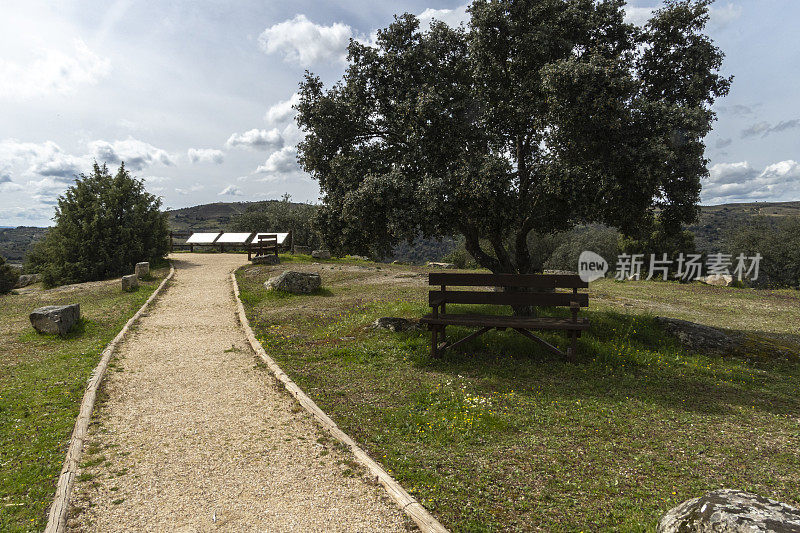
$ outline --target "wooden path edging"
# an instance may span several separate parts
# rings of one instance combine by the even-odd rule
[[[69,500],[77,473],[89,424],[96,398],[97,391],[102,380],[114,351],[131,327],[141,316],[151,303],[160,293],[166,284],[173,276],[175,271],[174,266],[170,261],[170,272],[133,317],[128,320],[122,329],[105,348],[100,361],[93,371],[86,388],[78,417],[76,421],[63,467],[58,481],[57,488],[50,510],[45,533],[61,533],[65,531]]]
[[[286,390],[292,394],[295,398],[316,420],[325,429],[334,437],[342,443],[349,447],[355,457],[386,490],[389,495],[402,510],[416,523],[423,533],[448,533],[447,529],[437,520],[393,478],[359,446],[352,438],[342,431],[330,417],[316,405],[314,401],[303,392],[265,351],[256,338],[246,316],[244,308],[239,296],[240,292],[234,271],[231,277],[240,322],[251,346],[254,351],[267,365],[273,375],[284,384]]]

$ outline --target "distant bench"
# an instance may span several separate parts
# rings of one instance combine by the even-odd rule
[[[573,360],[577,349],[577,339],[589,326],[589,319],[577,317],[580,307],[588,307],[588,294],[578,292],[578,288],[588,288],[588,283],[583,281],[576,275],[529,275],[462,273],[429,273],[429,285],[441,288],[429,291],[429,303],[433,312],[426,315],[419,322],[428,325],[431,332],[431,355],[437,358],[444,350],[456,347],[493,329],[503,330],[509,328],[540,344],[552,352]],[[564,318],[490,315],[480,314],[447,314],[447,304],[474,304],[512,306],[570,307],[572,317]],[[566,354],[546,341],[533,334],[529,330],[567,330],[571,342]],[[447,343],[445,331],[447,325],[481,328],[467,336],[454,342]],[[503,292],[482,290],[448,290],[452,287],[480,287],[503,288]],[[558,289],[571,289],[569,293]],[[529,292],[546,290],[550,292]]]

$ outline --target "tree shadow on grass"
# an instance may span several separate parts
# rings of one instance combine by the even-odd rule
[[[424,368],[457,376],[468,376],[480,387],[497,391],[512,390],[519,394],[533,396],[536,390],[546,389],[548,393],[567,400],[635,398],[673,409],[718,415],[728,414],[744,406],[780,416],[800,411],[800,399],[791,394],[792,385],[800,376],[800,365],[783,360],[753,364],[744,360],[690,353],[681,348],[677,340],[656,324],[654,317],[626,315],[612,312],[588,313],[593,327],[580,338],[577,363],[567,362],[513,331],[499,332],[493,331],[459,349],[447,351],[439,360],[431,360],[428,354],[429,335],[421,334],[415,359]],[[564,350],[568,342],[564,332],[534,332]],[[475,330],[448,327],[448,337],[459,338]]]

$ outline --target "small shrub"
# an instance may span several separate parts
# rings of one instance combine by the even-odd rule
[[[732,260],[735,268],[737,256],[742,252],[747,257],[753,257],[758,252],[762,257],[759,267],[758,279],[747,282],[752,286],[760,288],[797,288],[800,283],[800,217],[788,217],[778,222],[765,217],[761,217],[734,228],[725,235],[726,252],[732,254]]]
[[[6,263],[4,258],[0,255],[0,294],[5,294],[11,292],[18,280],[19,276],[19,272]]]
[[[165,256],[168,250],[167,214],[160,211],[161,199],[145,191],[143,181],[132,177],[122,164],[116,174],[112,176],[105,164],[101,167],[95,162],[91,175],[78,175],[74,184],[59,198],[54,219],[55,224],[33,248],[28,257],[30,269],[39,272],[44,286],[51,286],[112,278],[131,272],[138,261],[149,261],[152,265]]]

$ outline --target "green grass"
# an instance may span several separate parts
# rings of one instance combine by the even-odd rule
[[[682,501],[721,486],[749,490],[793,504],[800,504],[800,366],[798,362],[800,294],[789,291],[766,292],[654,282],[620,283],[601,281],[590,289],[592,331],[580,338],[580,362],[570,365],[513,332],[492,332],[436,361],[429,358],[429,335],[425,332],[393,333],[367,327],[378,316],[418,317],[427,312],[425,279],[416,275],[425,269],[384,265],[377,271],[334,262],[320,271],[327,296],[272,296],[260,284],[284,267],[240,269],[237,274],[247,312],[259,340],[287,373],[347,432],[366,448],[399,482],[454,531],[595,531],[599,530],[652,531],[663,512]],[[655,313],[735,328],[757,338],[760,352],[749,359],[689,353],[656,325]],[[563,349],[568,344],[562,332],[542,336]],[[778,357],[769,349],[774,342],[789,350]],[[448,336],[462,336],[470,330],[448,327]],[[321,266],[293,264],[292,268],[320,270]]]
[[[121,293],[119,282],[97,282],[50,290],[0,296],[0,443],[0,531],[41,531],[45,528],[47,515],[88,378],[98,362],[103,349],[149,296],[168,272],[165,268],[153,270],[153,280],[141,282],[138,292]],[[27,314],[40,305],[80,303],[82,319],[80,326],[64,337],[37,334],[30,325]]]

